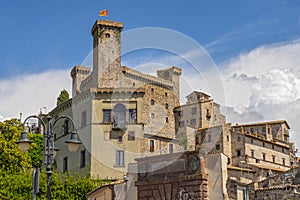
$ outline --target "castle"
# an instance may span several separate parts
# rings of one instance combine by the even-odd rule
[[[211,191],[213,181],[218,182],[218,191],[224,199],[230,199],[230,181],[243,185],[234,189],[236,196],[246,195],[245,185],[265,180],[271,174],[287,172],[295,166],[295,146],[289,139],[289,125],[285,120],[238,125],[233,125],[226,122],[226,117],[220,113],[220,106],[209,95],[202,92],[194,91],[188,95],[186,104],[180,105],[179,81],[182,71],[179,67],[173,66],[167,69],[158,70],[156,77],[121,65],[121,32],[123,28],[123,23],[106,20],[97,20],[92,28],[93,44],[93,69],[83,66],[76,66],[71,70],[72,84],[72,98],[53,109],[49,114],[55,118],[61,115],[73,116],[82,143],[78,151],[70,153],[63,143],[69,136],[69,124],[68,119],[60,125],[66,128],[55,130],[55,145],[61,149],[56,156],[57,170],[61,172],[69,171],[82,173],[95,177],[114,179],[121,179],[129,170],[128,163],[137,163],[139,176],[137,183],[139,197],[152,198],[155,191],[143,189],[152,184],[149,180],[158,181],[161,176],[156,177],[154,172],[142,171],[144,165],[153,170],[158,163],[157,159],[163,162],[174,156],[175,165],[157,174],[165,174],[165,184],[172,170],[176,169],[176,177],[184,180],[185,186],[176,185],[179,179],[161,187],[168,187],[174,183],[177,196],[179,188],[197,188],[195,192],[202,199],[207,199],[207,193],[214,195]],[[210,166],[210,162],[216,163],[212,170],[204,169],[205,165]],[[219,173],[221,178],[217,181],[212,177],[212,173]],[[190,185],[193,181],[199,183],[202,187]]]
[[[122,178],[127,171],[127,164],[134,162],[135,158],[144,156],[171,153],[180,148],[176,139],[174,130],[175,124],[173,109],[179,105],[179,78],[182,72],[180,68],[174,66],[168,69],[157,71],[157,77],[142,73],[138,71],[121,65],[121,32],[123,28],[123,23],[104,20],[97,20],[92,29],[93,43],[93,70],[83,66],[75,66],[70,73],[73,80],[72,99],[56,107],[50,114],[55,117],[64,114],[74,117],[82,144],[78,152],[71,154],[61,145],[69,131],[56,131],[55,143],[61,149],[56,158],[58,171],[74,171],[87,172],[94,176],[115,179]],[[64,126],[68,126],[67,120]]]

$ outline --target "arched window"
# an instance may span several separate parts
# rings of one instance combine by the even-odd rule
[[[123,128],[125,127],[126,119],[126,107],[122,104],[117,104],[114,108],[114,114],[113,112],[114,118],[113,116],[114,122],[114,127]]]
[[[152,105],[156,104],[155,103],[154,99],[151,99],[150,104]]]
[[[169,107],[168,103],[165,103],[165,109],[168,109]]]
[[[110,38],[110,34],[108,33],[106,33],[105,36],[106,38]]]

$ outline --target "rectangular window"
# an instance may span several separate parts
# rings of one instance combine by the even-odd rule
[[[86,166],[86,154],[85,150],[82,150],[80,154],[80,167],[82,168]]]
[[[236,150],[237,156],[241,156],[241,150],[237,150],[237,152]]]
[[[111,109],[103,109],[103,123],[110,123],[111,121]]]
[[[206,109],[207,111],[206,117],[209,118],[211,118],[211,111],[208,109]]]
[[[154,99],[151,99],[150,104],[152,105],[156,104],[155,103]]]
[[[192,108],[192,112],[191,110],[192,114],[194,114],[196,113],[196,107]]]
[[[266,154],[264,153],[262,153],[262,158],[264,162],[266,159]]]
[[[122,143],[122,136],[119,136],[118,138],[118,142],[121,143]]]
[[[155,113],[151,113],[151,119],[155,119]]]
[[[230,139],[228,134],[226,137],[228,142]]]
[[[87,111],[83,111],[81,114],[81,127],[85,127],[87,123],[87,118],[86,120],[87,116]]]
[[[273,163],[275,163],[276,157],[277,156],[272,155],[272,159]]]
[[[282,158],[282,164],[285,165],[285,158]]]
[[[69,126],[69,121],[67,120],[65,120],[63,126],[64,134],[68,134]]]
[[[185,121],[179,121],[179,127],[184,127],[185,125]]]
[[[119,166],[124,166],[124,151],[122,150],[117,150],[116,153],[116,165]]]
[[[207,142],[211,142],[211,135],[209,133],[207,136]]]
[[[183,116],[183,111],[181,109],[179,112],[179,116]]]
[[[170,154],[173,153],[173,144],[169,144],[169,152]]]
[[[192,125],[196,125],[196,119],[191,119],[190,124]]]
[[[137,110],[135,109],[129,109],[129,123],[136,123],[137,121]]]
[[[215,146],[216,150],[220,150],[220,144],[216,144],[216,148]]]
[[[154,140],[150,140],[150,150],[149,148],[150,152],[154,152]]]
[[[195,143],[196,145],[200,144],[200,143],[199,139],[200,141],[199,135],[196,135],[195,138]]]
[[[255,152],[254,150],[250,150],[251,152],[251,157],[254,158]]]
[[[67,172],[68,170],[68,157],[64,157],[63,160],[63,172]]]
[[[128,134],[128,141],[134,141],[135,139],[135,132],[133,131],[129,131]]]

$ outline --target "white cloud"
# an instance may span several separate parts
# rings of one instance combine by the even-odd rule
[[[58,70],[56,71],[50,71],[37,74],[33,74],[20,76],[16,76],[9,79],[0,80],[0,106],[0,115],[2,119],[11,118],[19,118],[21,112],[22,114],[23,118],[33,114],[38,114],[40,109],[46,106],[47,112],[54,108],[56,103],[56,99],[62,89],[68,90],[71,96],[71,79],[69,75],[69,70]]]
[[[267,46],[263,46],[246,53],[244,53],[235,58],[233,58],[223,66],[223,75],[226,98],[226,113],[228,121],[241,123],[282,119],[287,120],[291,127],[292,138],[296,141],[297,145],[300,146],[300,138],[296,137],[300,130],[297,124],[300,114],[300,61],[299,57],[300,47],[300,40],[296,40],[290,42]]]
[[[0,122],[3,122],[5,119],[1,114],[0,117]]]
[[[255,76],[264,74],[274,68],[299,68],[295,70],[299,70],[300,64],[299,54],[300,44],[300,40],[296,40],[288,43],[283,43],[266,46],[262,46],[255,49],[249,52],[240,54],[238,57],[232,58],[229,62],[224,64],[226,69],[224,72],[226,74],[246,74],[249,76]]]
[[[252,84],[252,95],[250,100],[251,104],[250,106],[257,106],[260,104],[287,104],[292,102],[296,100],[299,96],[299,88],[300,79],[294,74],[292,69],[286,69],[274,68],[269,71],[266,75],[261,75],[258,80]]]

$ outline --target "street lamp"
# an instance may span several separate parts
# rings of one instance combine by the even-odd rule
[[[51,124],[51,118],[53,118],[49,115],[46,116],[47,123],[47,127],[44,121],[39,117],[35,115],[33,115],[26,118],[23,123],[23,130],[21,134],[21,138],[20,140],[16,142],[19,146],[22,152],[27,151],[28,151],[31,141],[27,138],[27,134],[25,130],[25,123],[28,119],[33,118],[34,118],[38,119],[41,123],[43,127],[43,155],[44,165],[46,166],[47,184],[47,200],[50,200],[50,184],[52,173],[52,165],[54,162],[54,157],[58,149],[54,147],[54,139],[53,128],[57,122],[61,119],[66,119],[70,120],[73,126],[73,130],[71,134],[71,139],[66,141],[65,141],[68,145],[69,150],[72,152],[77,151],[78,147],[81,143],[78,139],[78,135],[75,128],[75,124],[72,118],[71,118],[67,116],[61,116],[56,119]],[[37,191],[36,187],[37,183],[36,182],[36,178],[34,178],[33,183],[33,190],[32,199],[34,200],[35,198],[35,194]]]

